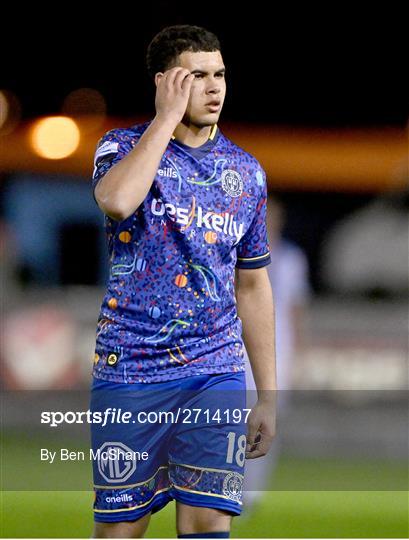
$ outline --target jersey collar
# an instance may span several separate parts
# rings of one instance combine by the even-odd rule
[[[206,157],[213,149],[217,143],[220,133],[216,124],[212,128],[207,141],[198,147],[191,147],[179,141],[173,136],[172,137],[170,142],[178,148],[184,153],[188,155],[195,160],[200,161]]]
[[[211,129],[208,139],[204,144],[206,144],[206,142],[214,140],[215,137],[217,132],[218,128],[217,124],[214,124]],[[172,134],[171,139],[178,142],[180,142],[181,141],[177,141],[174,135],[173,136]],[[179,143],[185,146],[188,146],[183,143]],[[198,148],[200,148],[199,146]]]

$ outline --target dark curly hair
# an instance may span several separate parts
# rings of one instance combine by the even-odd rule
[[[177,25],[167,27],[160,31],[152,40],[149,45],[147,50],[146,61],[147,69],[150,76],[154,78],[155,74],[159,72],[163,72],[171,66],[174,60],[182,53],[186,51],[197,52],[207,52],[220,51],[221,49],[219,40],[213,33],[201,27],[188,25]]]

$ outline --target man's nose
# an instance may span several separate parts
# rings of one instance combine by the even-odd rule
[[[219,94],[221,91],[221,86],[219,81],[214,78],[212,79],[210,79],[207,88],[207,93],[210,94]]]
[[[215,82],[211,84],[210,84],[207,90],[207,93],[212,94],[219,94],[221,90],[220,86]]]

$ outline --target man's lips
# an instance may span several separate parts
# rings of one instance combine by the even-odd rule
[[[217,112],[219,110],[221,106],[221,102],[219,101],[214,101],[207,103],[205,106],[213,112]]]

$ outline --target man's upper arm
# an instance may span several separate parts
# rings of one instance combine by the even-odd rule
[[[246,289],[262,288],[266,286],[271,286],[270,280],[266,266],[258,268],[252,269],[235,268],[235,289],[238,290],[239,288],[243,290]]]

